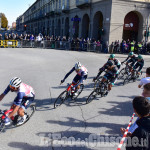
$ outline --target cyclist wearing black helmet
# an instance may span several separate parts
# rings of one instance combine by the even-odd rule
[[[105,75],[104,76],[102,80],[102,82],[106,82],[108,79],[110,82],[110,84],[108,86],[108,91],[109,92],[105,93],[104,97],[105,96],[109,93],[110,90],[111,92],[112,87],[115,83],[117,76],[118,72],[119,72],[118,68],[115,64],[113,60],[109,60],[105,65],[105,68],[103,68],[105,72],[105,70],[107,70]],[[96,78],[100,77],[99,76],[99,74],[98,74]]]
[[[108,61],[111,60],[113,61],[115,66],[117,66],[118,70],[119,70],[121,66],[121,62],[117,59],[115,58],[115,54],[111,54],[108,60],[107,63]],[[94,81],[100,76],[102,72],[104,72],[107,68],[107,64],[108,63],[104,64],[104,66],[103,67],[99,69],[99,73],[98,74],[93,80]]]
[[[144,60],[142,56],[143,55],[138,55],[138,59],[136,63],[133,67],[133,70],[136,70],[138,67],[138,71],[137,69],[139,76],[141,73],[141,71],[144,65]]]
[[[133,67],[137,60],[137,58],[133,52],[130,52],[127,58],[127,59],[122,62],[121,63],[121,64],[125,62],[126,62],[126,65],[130,64],[131,67]]]
[[[113,60],[115,64],[118,68],[119,70],[121,66],[121,62],[117,59],[116,60],[115,54],[111,54],[108,60]]]

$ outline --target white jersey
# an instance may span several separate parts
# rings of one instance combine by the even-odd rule
[[[146,78],[141,79],[140,84],[140,86],[144,86],[145,84],[150,83],[150,77],[146,77]]]
[[[79,71],[75,71],[77,72],[77,74],[81,76],[81,73],[84,72],[83,74],[84,76],[88,74],[88,70],[82,65],[81,69]]]
[[[20,85],[18,93],[24,93],[25,94],[24,97],[34,97],[35,94],[33,88],[30,86],[24,83],[20,83],[22,84]]]

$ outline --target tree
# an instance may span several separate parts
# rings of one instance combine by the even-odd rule
[[[4,13],[2,13],[1,16],[1,27],[3,28],[7,28],[8,26],[8,21]]]

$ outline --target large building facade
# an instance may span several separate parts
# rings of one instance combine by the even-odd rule
[[[111,43],[112,41],[125,39],[125,40],[129,39],[132,40],[141,41],[144,37],[143,35],[148,25],[149,16],[150,12],[150,0],[37,0],[24,14],[17,19],[17,29],[19,30],[24,29],[28,33],[36,34],[41,33],[44,35],[48,35],[72,37],[79,37],[88,38],[86,37],[98,39]]]

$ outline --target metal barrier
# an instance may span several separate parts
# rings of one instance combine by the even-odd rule
[[[79,51],[83,51],[96,52],[100,53],[104,51],[103,50],[102,44],[93,43],[89,43],[80,41],[56,41],[44,40],[40,41],[34,40],[17,40],[19,41],[13,40],[1,40],[0,43],[0,47],[5,47],[3,48],[10,47],[27,48],[35,48],[52,49],[66,50]]]
[[[14,48],[18,46],[18,41],[16,40],[0,40],[0,47],[3,48],[1,47],[5,48],[10,47]]]

